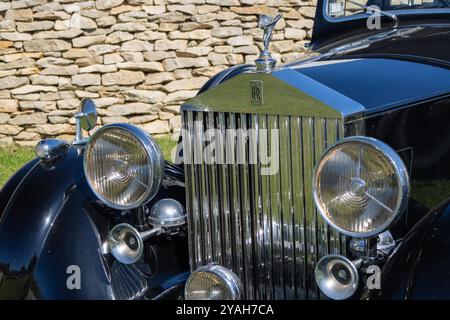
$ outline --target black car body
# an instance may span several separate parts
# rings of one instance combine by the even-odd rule
[[[397,14],[398,26],[390,16],[381,14],[381,29],[369,30],[365,27],[367,15],[360,13],[348,17],[332,18],[327,15],[328,0],[319,0],[310,54],[303,60],[281,66],[267,72],[255,72],[254,66],[237,66],[215,76],[201,89],[198,96],[183,105],[183,149],[180,154],[184,164],[175,165],[167,163],[159,192],[144,206],[128,210],[120,210],[109,207],[97,197],[88,184],[83,166],[84,145],[73,145],[51,162],[36,158],[24,166],[9,180],[0,193],[0,298],[75,299],[175,299],[182,297],[186,281],[192,271],[215,262],[231,270],[242,282],[240,297],[251,299],[324,299],[313,276],[320,257],[334,252],[356,260],[357,254],[349,249],[352,237],[344,237],[324,222],[314,207],[311,182],[316,164],[326,149],[345,137],[364,136],[380,140],[395,150],[407,169],[411,188],[405,209],[400,218],[388,228],[395,241],[395,249],[387,255],[376,252],[371,261],[381,267],[381,287],[371,291],[363,284],[366,276],[362,270],[358,289],[352,299],[450,299],[450,46],[450,10],[444,2],[396,7],[386,2],[366,3]],[[280,174],[270,178],[263,178],[247,160],[253,141],[238,135],[234,151],[223,146],[224,153],[236,157],[241,150],[244,158],[241,164],[211,165],[202,161],[192,164],[195,148],[204,148],[202,137],[206,129],[224,130],[249,127],[280,128]],[[145,242],[143,258],[132,264],[119,263],[105,245],[112,227],[120,223],[127,223],[142,231],[152,228],[147,224],[148,210],[161,199],[175,199],[186,208],[188,224],[176,235],[159,237]],[[81,269],[81,289],[67,288],[67,282],[72,264]],[[263,96],[251,96],[252,81],[263,85]],[[200,129],[194,129],[194,121],[200,121]]]

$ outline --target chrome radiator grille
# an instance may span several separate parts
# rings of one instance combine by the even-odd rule
[[[316,211],[312,196],[312,176],[315,163],[326,147],[332,144],[343,135],[343,125],[341,119],[195,111],[187,109],[182,111],[183,123],[183,155],[185,162],[190,260],[192,270],[212,262],[216,262],[234,271],[243,282],[246,299],[316,299],[321,298],[314,279],[314,267],[319,258],[328,253],[342,253],[345,248],[345,239],[327,226]],[[260,149],[268,145],[271,153],[278,151],[279,169],[276,174],[268,175],[261,174],[263,167]],[[251,128],[258,132],[267,130],[268,134],[246,135],[242,132]],[[273,132],[278,132],[278,146],[274,147],[270,143]],[[215,129],[223,139],[213,138],[209,129]],[[225,131],[238,129],[235,137],[228,136]],[[213,139],[215,143],[215,151],[206,150]],[[209,158],[215,156],[216,164]]]

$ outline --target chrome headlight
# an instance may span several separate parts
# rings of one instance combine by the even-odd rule
[[[350,137],[342,140],[326,151],[317,165],[313,183],[314,187],[314,198],[317,209],[329,224],[343,234],[355,237],[366,237],[380,233],[390,225],[404,211],[409,193],[409,180],[406,168],[398,154],[390,147],[379,140],[367,137]]]
[[[185,287],[185,300],[240,300],[243,289],[242,290],[242,285],[238,277],[230,270],[222,266],[215,264],[211,264],[200,268],[192,273],[187,280]]]
[[[110,207],[123,210],[138,207],[152,199],[160,188],[164,172],[164,160],[161,152],[157,144],[149,135],[139,128],[126,124],[113,124],[99,129],[91,138],[86,148],[84,156],[84,171],[89,185],[95,194]]]

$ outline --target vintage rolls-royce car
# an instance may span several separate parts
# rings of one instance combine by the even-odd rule
[[[181,106],[183,128],[175,164],[165,161],[152,137],[128,123],[103,126],[87,140],[82,131],[92,129],[96,116],[94,102],[85,99],[77,118],[77,137],[72,143],[51,139],[41,141],[36,148],[37,157],[22,168],[9,180],[0,193],[0,297],[13,299],[450,299],[450,3],[444,0],[319,0],[309,53],[301,61],[277,66],[269,50],[273,29],[280,17],[260,16],[259,25],[264,31],[262,52],[254,65],[240,65],[224,71],[210,79],[194,98]]]

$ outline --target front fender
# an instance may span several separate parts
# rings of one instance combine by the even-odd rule
[[[188,274],[187,242],[185,238],[160,243],[150,246],[146,255],[150,255],[151,264],[143,266],[118,264],[105,248],[104,244],[111,226],[117,223],[117,213],[101,205],[88,186],[84,176],[82,160],[82,149],[71,147],[63,158],[51,166],[41,162],[34,166],[16,188],[3,211],[4,215],[0,224],[0,275],[3,279],[0,283],[0,298],[15,299],[27,298],[48,299],[134,299],[164,297],[164,293],[173,289],[182,287]],[[157,197],[172,196],[179,193],[183,185],[175,173],[169,173]],[[69,277],[73,274],[73,265],[79,270],[80,288],[68,286]]]
[[[38,164],[39,160],[38,158],[34,158],[21,167],[15,174],[8,179],[1,189],[0,194],[0,222],[1,220],[5,209],[14,193],[28,174],[34,167]]]
[[[371,299],[450,299],[450,198],[438,207],[432,210],[411,229],[401,244],[383,267],[381,275],[381,290],[366,291],[366,296]]]
[[[243,64],[241,65],[237,65],[224,70],[218,73],[209,79],[200,89],[197,94],[198,95],[219,85],[223,82],[232,78],[244,72],[255,69],[254,68],[254,66],[247,64]]]
[[[78,181],[82,179],[83,175],[81,156],[76,148],[70,148],[64,158],[58,160],[52,167],[40,162],[31,169],[23,180],[16,187],[3,211],[3,215],[0,226],[0,270],[4,275],[5,279],[0,290],[0,297],[4,297],[16,299],[22,297],[41,253],[50,230],[71,191]]]

